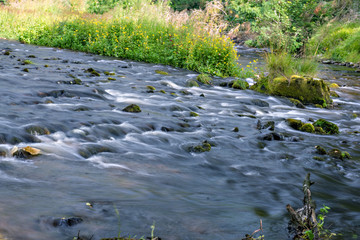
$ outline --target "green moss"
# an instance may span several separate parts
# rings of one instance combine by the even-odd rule
[[[332,97],[339,98],[340,96],[334,91],[330,91],[330,96]]]
[[[300,120],[292,119],[288,118],[290,119],[286,119],[286,121],[290,127],[291,127],[296,130],[300,130],[300,128],[305,124]]]
[[[192,150],[192,151],[196,153],[200,153],[208,151],[212,150],[211,149],[211,145],[206,141],[205,141],[201,144],[203,145],[198,145],[193,147]]]
[[[322,119],[318,119],[314,124],[313,122],[314,127],[321,127],[326,133],[327,134],[337,134],[339,133],[339,129],[337,125],[326,120]]]
[[[110,77],[106,78],[110,81],[116,81],[116,78]]]
[[[169,73],[164,71],[159,70],[155,70],[155,73],[163,75],[169,75]]]
[[[325,161],[325,158],[324,157],[314,156],[313,159],[319,161]]]
[[[199,82],[203,84],[210,85],[212,84],[212,78],[207,74],[199,74],[196,79]]]
[[[29,69],[27,68],[25,68],[21,71],[25,72],[29,72]]]
[[[45,63],[44,67],[47,68],[50,66],[46,64]]]
[[[331,88],[339,88],[339,85],[335,83],[332,83],[328,86]]]
[[[232,88],[237,89],[244,90],[249,88],[249,84],[245,81],[241,80],[237,80],[233,82],[232,87]]]
[[[163,90],[161,90],[158,92],[165,94],[167,93]]]
[[[304,132],[313,133],[315,132],[315,130],[314,126],[310,123],[306,123],[304,124],[303,124],[299,130]]]
[[[30,60],[25,60],[23,61],[22,62],[23,65],[33,64],[34,63]]]
[[[190,116],[193,117],[198,117],[200,115],[198,113],[194,112],[190,112]]]
[[[328,87],[323,80],[316,80],[309,78],[293,75],[289,80],[284,77],[278,77],[274,79],[263,78],[254,85],[253,85],[251,89],[264,93],[271,95],[282,96],[299,100],[306,104],[319,104],[323,106],[332,102],[330,98],[330,91]]]
[[[115,75],[115,73],[113,72],[104,71],[104,74],[107,75]]]
[[[149,90],[147,91],[153,92],[157,89],[156,88],[152,86],[149,85],[145,87]]]
[[[239,132],[239,128],[237,127],[236,126],[233,130],[233,132]]]
[[[122,111],[126,112],[137,113],[141,112],[141,110],[139,106],[135,104],[132,104],[128,106],[123,109]]]
[[[76,78],[73,80],[73,84],[80,85],[82,84],[82,80],[78,79],[80,78]]]
[[[341,159],[341,160],[350,159],[351,157],[349,153],[345,151],[341,151],[338,149],[333,149],[329,151],[328,155],[334,158]]]
[[[305,107],[301,101],[297,99],[291,98],[289,99],[291,103],[292,102],[297,108],[301,108],[304,109]]]
[[[315,133],[320,134],[326,134],[326,132],[320,127],[315,127]]]
[[[95,70],[92,68],[88,68],[88,69],[84,71],[87,73],[91,73],[91,75],[96,76],[100,76],[100,73],[99,73]]]
[[[193,80],[190,80],[186,82],[186,86],[189,87],[199,87],[199,83],[198,85],[197,81]]]

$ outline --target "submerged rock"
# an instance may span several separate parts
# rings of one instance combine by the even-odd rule
[[[62,227],[60,226],[70,227],[78,224],[84,221],[82,220],[84,219],[77,217],[71,217],[69,218],[57,218],[52,221],[52,225],[55,227]]]
[[[169,73],[164,71],[159,70],[155,70],[155,73],[163,75],[169,75]]]
[[[186,87],[199,87],[199,85],[196,80],[188,80],[186,83]]]
[[[100,76],[100,73],[99,73],[95,70],[93,68],[89,68],[83,72],[87,73],[91,73],[92,76]]]
[[[25,128],[25,131],[30,134],[35,135],[49,135],[50,133],[50,131],[45,127],[38,126],[34,125],[30,126],[29,126]]]
[[[272,132],[270,133],[269,133],[265,135],[261,138],[263,140],[270,141],[274,140],[279,141],[283,141],[284,139],[284,135],[280,133]]]
[[[132,104],[128,106],[123,109],[122,110],[122,111],[127,112],[137,113],[141,112],[141,110],[139,106],[135,104]]]
[[[315,145],[316,153],[317,153],[321,155],[326,155],[327,154],[326,150],[322,147],[318,145],[316,147]]]
[[[284,77],[280,77],[273,79],[264,78],[262,79],[252,86],[252,89],[257,91],[271,95],[282,96],[299,100],[303,103],[308,104],[319,104],[325,107],[333,101],[330,98],[330,89],[323,80],[316,80],[312,78],[304,77],[293,75],[289,80]]]
[[[190,112],[190,117],[197,117],[200,115],[198,113],[194,112]]]

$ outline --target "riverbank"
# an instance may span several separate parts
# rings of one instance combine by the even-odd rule
[[[240,68],[237,64],[237,55],[232,41],[228,37],[220,35],[222,28],[222,21],[218,14],[222,5],[215,2],[208,4],[208,8],[193,15],[184,14],[172,11],[167,4],[160,2],[155,3],[147,0],[141,0],[126,6],[118,6],[103,15],[99,15],[87,13],[83,8],[77,8],[74,4],[67,6],[63,4],[57,7],[58,2],[44,1],[32,1],[32,4],[28,4],[24,1],[16,2],[9,1],[9,5],[0,6],[0,23],[3,27],[0,31],[0,37],[19,40],[25,43],[70,49],[133,60],[170,65],[222,77],[231,76],[241,76],[245,70]]]

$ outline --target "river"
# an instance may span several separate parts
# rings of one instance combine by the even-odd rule
[[[289,217],[285,207],[289,204],[296,208],[302,206],[302,183],[307,172],[311,172],[313,198],[319,207],[325,204],[331,208],[325,221],[332,231],[344,234],[338,239],[360,239],[360,73],[345,67],[321,65],[320,77],[340,85],[336,91],[341,97],[334,99],[335,109],[321,109],[309,106],[305,109],[298,109],[286,98],[268,96],[249,90],[238,90],[220,87],[218,83],[232,80],[215,78],[213,86],[186,87],[186,82],[196,77],[198,73],[166,66],[128,61],[78,52],[22,44],[0,39],[0,149],[6,156],[0,158],[0,232],[9,239],[20,240],[71,239],[78,234],[96,239],[125,235],[150,236],[151,226],[155,224],[154,234],[166,240],[239,239],[257,229],[261,218],[266,239],[288,239],[287,228]],[[340,135],[318,135],[296,131],[285,124],[286,117],[304,120],[323,118],[338,124]],[[328,151],[334,148],[349,152],[352,158],[343,160],[326,157],[321,161],[313,159],[316,145],[320,145]],[[14,146],[21,147],[30,146],[41,150],[43,154],[29,159],[11,158],[10,151]],[[257,128],[259,120],[263,124],[274,120],[276,133],[281,136],[281,140],[267,141],[266,136],[271,130]],[[73,226],[54,226],[53,220],[64,217],[79,217],[84,221]],[[241,49],[240,60],[244,65],[257,58],[262,65],[261,57],[254,52]],[[205,140],[212,145],[210,152],[191,152],[194,146],[201,145]],[[121,110],[131,104],[138,104],[142,111],[138,113],[129,113]],[[35,126],[49,131],[42,135],[31,131]],[[75,77],[81,79],[82,84],[69,84]],[[92,67],[100,77],[85,71]],[[155,70],[167,71],[169,75],[158,74]],[[33,64],[23,65],[25,59],[31,60]],[[147,86],[153,86],[156,90],[151,91]],[[196,112],[199,116],[192,116],[190,112]],[[116,73],[108,76],[105,71]]]

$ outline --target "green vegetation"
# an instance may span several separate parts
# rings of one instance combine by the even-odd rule
[[[345,23],[339,22],[329,23],[320,28],[314,35],[309,42],[307,46],[309,54],[319,54],[321,58],[330,59],[342,62],[353,62],[355,63],[360,62],[360,20],[356,22]]]
[[[189,15],[173,12],[168,5],[161,1],[154,3],[150,0],[133,0],[128,4],[122,3],[103,15],[90,14],[86,12],[86,2],[79,0],[68,1],[67,5],[61,1],[59,8],[56,2],[35,0],[28,4],[25,0],[15,5],[10,1],[8,6],[0,7],[0,23],[3,27],[0,32],[0,37],[18,39],[25,43],[71,49],[103,55],[148,62],[164,64],[219,76],[240,76],[242,70],[236,65],[237,55],[231,40],[225,36],[220,35],[222,22],[219,16],[221,3],[209,3],[206,9]],[[111,7],[116,5],[116,1],[104,1],[105,5]],[[99,1],[90,1],[91,9],[95,9]],[[28,14],[34,10],[35,14]],[[90,12],[103,12],[94,10]]]
[[[318,66],[317,62],[312,59],[306,58],[301,59],[297,59],[293,58],[290,54],[284,51],[269,53],[265,55],[266,66],[269,73],[269,78],[284,77],[289,78],[293,75],[298,75],[302,76],[315,77],[318,71]]]

